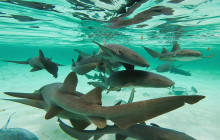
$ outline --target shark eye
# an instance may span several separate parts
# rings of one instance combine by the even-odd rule
[[[118,55],[122,55],[123,53],[121,50],[117,49],[116,50],[116,51]]]

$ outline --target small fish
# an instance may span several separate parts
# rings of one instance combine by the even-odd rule
[[[207,51],[211,50],[209,49],[211,48],[207,48]]]
[[[141,39],[142,41],[144,37],[143,36],[143,32],[141,35]]]

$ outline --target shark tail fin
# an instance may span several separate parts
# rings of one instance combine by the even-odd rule
[[[181,107],[186,103],[190,104],[194,104],[198,102],[202,99],[206,97],[204,96],[196,95],[193,95],[189,96],[177,96],[165,97],[154,99],[144,101],[140,102],[136,102],[128,104],[122,105],[121,106],[127,106],[124,108],[129,108],[129,112],[117,116],[111,117],[108,118],[119,127],[124,130],[131,126],[131,125],[148,120],[163,114],[174,110]],[[120,106],[115,106],[115,107],[119,107]]]
[[[40,93],[36,92],[38,93],[26,93],[12,92],[4,92],[4,94],[15,97],[22,98],[30,99],[39,100],[43,100],[43,99]]]
[[[2,131],[6,131],[7,128],[10,122],[11,117],[16,113],[14,112],[9,118],[7,122],[3,127],[4,128],[0,129]]]
[[[19,64],[29,64],[28,61],[16,61],[4,60],[0,60],[4,62],[9,62]]]
[[[64,123],[59,119],[58,118],[59,125],[62,130],[67,134],[76,139],[83,140],[87,140],[93,136],[92,134],[82,131],[79,131],[71,127],[70,127]]]
[[[45,59],[43,52],[40,50],[39,51],[39,57],[41,62],[46,70],[56,78],[57,78],[58,74],[57,76],[58,69],[58,65],[50,60],[51,59]]]
[[[38,100],[24,99],[1,99],[3,100],[15,102],[20,103],[26,105],[27,105],[41,109],[44,109],[42,105],[44,104],[42,103],[44,102]],[[43,102],[41,103],[39,102]]]
[[[156,58],[161,56],[161,54],[155,51],[145,47],[142,47],[154,58]]]

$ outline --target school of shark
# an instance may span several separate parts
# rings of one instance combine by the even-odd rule
[[[85,140],[91,139],[98,140],[104,135],[109,134],[114,134],[116,140],[124,140],[127,138],[131,138],[139,140],[195,140],[197,139],[183,132],[169,128],[164,128],[157,124],[147,124],[149,120],[175,110],[182,107],[186,104],[193,105],[203,100],[206,96],[199,95],[194,87],[192,89],[196,94],[192,95],[188,95],[188,91],[179,87],[175,87],[175,81],[158,73],[150,71],[151,66],[150,62],[131,48],[117,44],[107,44],[107,41],[102,43],[95,39],[90,39],[94,46],[99,48],[98,52],[94,51],[91,55],[87,52],[76,48],[73,50],[79,54],[77,60],[72,59],[69,73],[65,73],[66,77],[63,82],[49,83],[36,90],[31,93],[26,93],[19,90],[15,92],[7,91],[3,93],[11,98],[2,98],[1,100],[17,103],[44,110],[46,112],[44,116],[45,120],[57,117],[57,123],[62,131],[74,139]],[[149,47],[141,46],[145,54],[161,61],[166,62],[156,68],[156,72],[168,72],[176,74],[180,74],[186,76],[191,76],[190,72],[179,69],[182,64],[178,66],[171,65],[175,61],[183,62],[192,61],[200,59],[211,58],[213,55],[203,56],[201,51],[190,49],[182,49],[176,40],[169,45],[173,46],[171,52],[164,48],[161,53],[155,51]],[[123,9],[135,10],[134,4],[143,4],[145,0],[140,1],[136,0],[125,5],[124,8],[117,12],[125,15],[113,20],[108,28],[119,28],[143,22],[157,15],[170,15],[174,12],[171,8],[160,6],[154,7],[136,15],[133,19],[126,20],[121,19],[129,15],[129,11],[123,14]],[[29,71],[37,73],[40,70],[46,70],[51,77],[58,78],[58,68],[65,65],[53,62],[52,58],[46,57],[40,48],[38,56],[22,60],[0,60],[6,63],[12,63],[29,65],[33,68]],[[136,93],[135,88],[145,88],[168,88],[172,89],[172,94],[165,97],[156,98],[152,99],[133,102]],[[7,129],[11,116],[10,115],[8,122],[0,131],[0,140],[9,140],[13,137],[18,137],[14,135],[15,131],[20,134],[21,139],[26,140],[37,140],[38,138],[30,132],[21,128]],[[105,93],[107,97],[112,92],[120,93],[125,88],[131,88],[129,101],[120,101],[111,106],[103,106],[102,98]],[[78,79],[79,75],[87,77],[87,84],[95,87],[86,93],[77,90]],[[15,0],[9,2],[28,7],[33,7],[32,3]],[[33,20],[35,19],[13,15],[7,17],[23,21],[28,19]],[[53,9],[54,5],[44,5],[44,10],[59,12]],[[89,125],[94,125],[96,129],[87,129]],[[71,125],[66,124],[63,120],[69,120]],[[111,0],[101,0],[106,3],[111,3]],[[90,71],[94,71],[96,75],[89,75]],[[41,6],[44,4],[35,2],[35,5]],[[114,124],[107,124],[109,120]],[[22,137],[27,133],[29,136]]]
[[[49,83],[36,90],[32,93],[23,93],[22,91],[14,92],[4,92],[4,94],[15,97],[15,99],[1,99],[3,100],[15,102],[41,109],[46,110],[45,118],[46,120],[55,117],[59,117],[60,128],[67,134],[76,139],[85,140],[94,137],[94,139],[98,139],[104,135],[112,133],[115,134],[116,140],[126,139],[128,137],[146,140],[146,139],[153,140],[161,139],[168,140],[193,140],[196,139],[182,132],[161,127],[155,124],[146,126],[145,121],[149,120],[184,106],[186,104],[194,104],[205,98],[205,96],[199,95],[183,95],[163,97],[154,99],[132,102],[134,95],[134,89],[139,87],[146,88],[166,88],[175,86],[175,82],[167,77],[145,70],[137,70],[136,67],[151,67],[148,61],[130,48],[116,44],[106,44],[102,45],[97,42],[93,41],[99,48],[99,52],[91,54],[75,49],[79,54],[77,61],[72,60],[72,71],[68,74],[62,83]],[[39,55],[40,56],[28,59],[28,61],[16,61],[2,60],[5,62],[9,62],[21,64],[28,64],[33,67],[32,72],[38,70],[45,69],[56,78],[57,77],[58,67],[63,65],[51,61],[51,59],[44,57],[43,52],[39,49]],[[112,91],[116,91],[120,92],[122,88],[126,88],[127,87],[132,87],[130,101],[124,104],[118,103],[113,106],[102,106],[102,96],[104,89],[108,93]],[[76,90],[78,80],[77,75],[84,75],[89,79],[97,79],[97,82],[88,82],[88,84],[93,85],[94,89],[85,93]],[[187,50],[183,56],[173,55],[171,57],[184,57],[181,59],[171,59],[182,61],[197,57],[201,60],[201,55],[194,55],[195,50]],[[92,122],[97,128],[96,130],[85,130]],[[72,127],[65,124],[61,119],[66,119],[70,120]],[[94,70],[101,74],[92,76],[87,73]],[[174,53],[181,48],[176,48],[176,44],[175,42],[172,53]],[[150,54],[154,56],[153,51],[145,48]],[[107,124],[107,120],[113,121],[114,125]],[[124,67],[124,70],[120,70],[120,67]],[[168,57],[166,60],[170,61]]]

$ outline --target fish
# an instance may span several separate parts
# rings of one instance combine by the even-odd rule
[[[128,87],[148,87],[161,88],[170,87],[176,84],[170,79],[164,76],[151,72],[139,70],[122,70],[124,71],[119,71],[115,72],[108,77],[105,82],[105,84],[109,86],[109,89],[107,90],[120,90],[121,88]]]
[[[48,72],[53,75],[53,77],[57,78],[58,76],[58,66],[65,66],[54,62],[52,62],[52,60],[50,58],[46,57],[44,57],[44,55],[42,51],[42,50],[39,49],[39,56],[30,58],[26,61],[18,61],[4,60],[0,60],[4,62],[9,62],[19,64],[27,64],[31,66],[33,68],[29,71],[32,72],[38,71],[44,69]]]
[[[0,129],[0,140],[39,140],[34,134],[26,129],[22,128],[8,128],[8,126],[10,122],[10,120],[12,116],[14,113],[9,117],[9,118],[7,122],[3,127],[3,128]]]
[[[171,70],[173,66],[172,67],[172,62],[168,62],[164,63],[156,67],[156,71],[159,72],[167,72]]]
[[[87,140],[92,137],[94,136],[94,139],[98,140],[101,137],[106,134],[116,134],[116,140],[124,140],[128,137],[140,140],[196,140],[196,139],[188,135],[183,132],[178,131],[170,129],[159,127],[158,125],[152,126],[144,124],[146,123],[136,124],[131,126],[127,129],[126,130],[122,130],[118,127],[115,125],[112,126],[108,125],[104,128],[102,129],[90,130],[86,130],[78,131],[78,130],[67,125],[59,119],[58,118],[59,125],[62,130],[67,134],[76,139],[83,140]]]
[[[173,86],[170,90],[169,94],[174,95],[186,95],[193,94],[191,95],[198,93],[197,89],[193,86],[192,85],[191,90],[187,90],[189,89],[183,87],[179,87]]]
[[[178,74],[188,76],[192,76],[192,74],[188,71],[183,70],[173,67],[170,71],[170,73]]]
[[[121,45],[115,44],[108,44],[102,45],[94,41],[91,41],[96,44],[100,47],[99,53],[95,56],[105,59],[109,60],[113,60],[136,66],[147,67],[151,66],[150,65],[147,61],[147,60],[131,49],[127,47]]]
[[[213,56],[214,55],[211,55],[204,57],[201,52],[202,51],[198,51],[190,49],[180,49],[180,47],[178,43],[179,42],[175,42],[173,46],[172,51],[170,52],[166,49],[164,47],[161,53],[159,53],[146,47],[142,47],[154,58],[160,57],[159,58],[159,60],[164,61],[189,61],[196,60],[204,58],[209,58]]]
[[[52,83],[44,86],[40,88],[40,89],[33,93],[6,92],[4,94],[15,97],[23,98],[40,101],[47,105],[49,109],[48,110],[45,116],[45,119],[50,119],[56,116],[64,110],[83,117],[88,119],[99,128],[103,128],[107,125],[106,120],[110,120],[120,128],[124,130],[133,125],[137,123],[145,121],[181,107],[186,103],[190,104],[194,104],[206,97],[201,95],[183,96],[177,96],[165,97],[147,100],[121,105],[113,106],[102,106],[102,91],[101,87],[94,88],[86,94],[82,96],[76,96],[79,94],[76,90],[78,79],[76,73],[72,72],[67,75],[67,76],[63,83]],[[13,99],[7,99],[13,101]],[[76,119],[81,119],[80,117]]]

